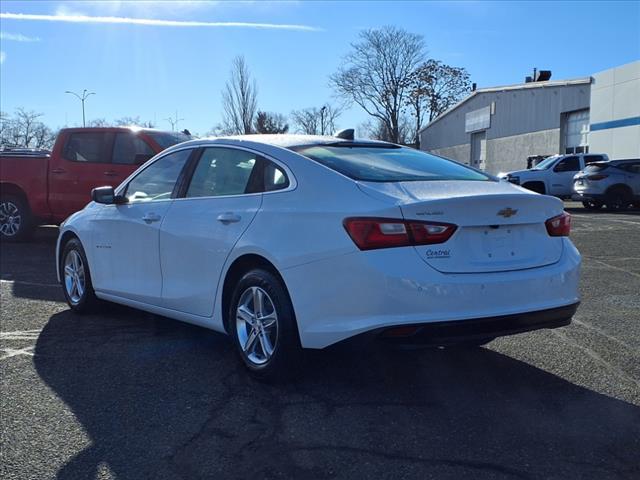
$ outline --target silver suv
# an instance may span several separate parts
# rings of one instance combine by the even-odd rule
[[[628,160],[616,160],[592,163],[586,166],[584,170],[574,176],[574,194],[571,198],[582,202],[585,208],[594,210],[606,205],[609,210],[626,210],[631,204],[640,207],[640,159],[630,159]]]

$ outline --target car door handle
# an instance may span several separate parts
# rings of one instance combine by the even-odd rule
[[[148,224],[159,221],[161,219],[160,215],[158,215],[154,213],[149,213],[142,217],[142,220]]]
[[[224,224],[235,223],[240,221],[241,217],[238,215],[231,212],[227,212],[219,215],[218,214],[217,220]]]
[[[61,168],[56,168],[51,170],[51,173],[57,174],[61,174],[66,173],[66,170],[65,170]]]
[[[118,175],[116,172],[112,171],[106,171],[105,170],[104,175],[110,177],[114,177]]]

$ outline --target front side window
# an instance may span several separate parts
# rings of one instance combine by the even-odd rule
[[[580,171],[580,165],[578,157],[572,156],[573,157],[568,157],[562,160],[558,163],[554,169],[554,171],[559,172]]]
[[[129,182],[125,194],[129,202],[146,202],[150,201],[170,199],[175,188],[178,179],[192,151],[191,149],[186,149],[175,152],[162,157],[143,170]]]
[[[298,153],[345,175],[355,180],[377,182],[424,181],[452,180],[490,181],[491,177],[456,162],[420,151],[404,147],[386,146],[370,146],[362,145],[318,145],[298,147],[292,149]]]
[[[604,161],[604,158],[600,155],[588,155],[584,157],[585,164],[589,164],[595,162]]]
[[[112,163],[116,164],[137,165],[141,164],[153,157],[154,153],[152,149],[147,143],[134,133],[117,133],[115,137],[112,158]]]
[[[78,162],[97,163],[108,163],[109,161],[106,155],[106,150],[107,134],[94,132],[77,132],[79,133],[70,133],[63,150],[63,157],[67,160]]]
[[[187,198],[233,195],[238,195],[248,193],[254,193],[253,182],[249,183],[254,169],[261,158],[257,155],[247,151],[225,148],[206,148],[201,155],[186,194]]]

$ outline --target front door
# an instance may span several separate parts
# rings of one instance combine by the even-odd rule
[[[563,197],[564,196],[570,196],[573,192],[573,178],[581,169],[581,164],[578,156],[570,156],[562,159],[553,167],[553,175],[550,176],[550,189],[549,194],[555,196]]]
[[[96,217],[93,239],[95,269],[91,276],[96,290],[153,305],[161,305],[162,279],[159,252],[159,234],[160,228],[172,203],[179,178],[193,149],[185,149],[163,156],[137,174],[124,188],[123,195],[128,199],[125,204],[105,206]]]

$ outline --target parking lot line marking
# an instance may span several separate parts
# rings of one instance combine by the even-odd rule
[[[37,339],[41,331],[42,330],[26,330],[24,331],[0,332],[0,340],[33,340]]]
[[[33,346],[20,349],[4,348],[0,349],[0,351],[6,353],[0,357],[0,360],[4,360],[13,357],[22,355],[29,356],[34,356],[35,354],[29,350],[33,350]]]
[[[625,220],[609,218],[605,218],[598,220],[595,217],[587,215],[576,214],[572,214],[572,217],[574,217],[587,220],[592,220],[596,222],[603,220],[613,222],[633,225],[636,226],[640,226],[640,222]]]
[[[596,262],[606,267],[626,273],[636,277],[640,278],[640,274],[612,265],[609,264],[601,260],[596,259],[592,257],[585,257],[592,261]]]
[[[579,344],[579,343],[569,337],[563,332],[556,330],[552,330],[551,333],[563,340],[567,343],[584,352],[587,356],[609,369],[613,374],[621,379],[632,383],[639,387],[640,387],[640,381],[604,359],[597,353],[590,348]]]
[[[607,333],[601,329],[590,324],[584,322],[574,317],[573,322],[588,330],[592,331],[623,347],[628,349],[635,353],[637,350],[637,348],[624,342],[621,340]]]
[[[46,287],[60,287],[60,285],[58,284],[36,283],[38,282],[16,281],[14,280],[0,279],[0,284],[17,284],[29,286]]]

